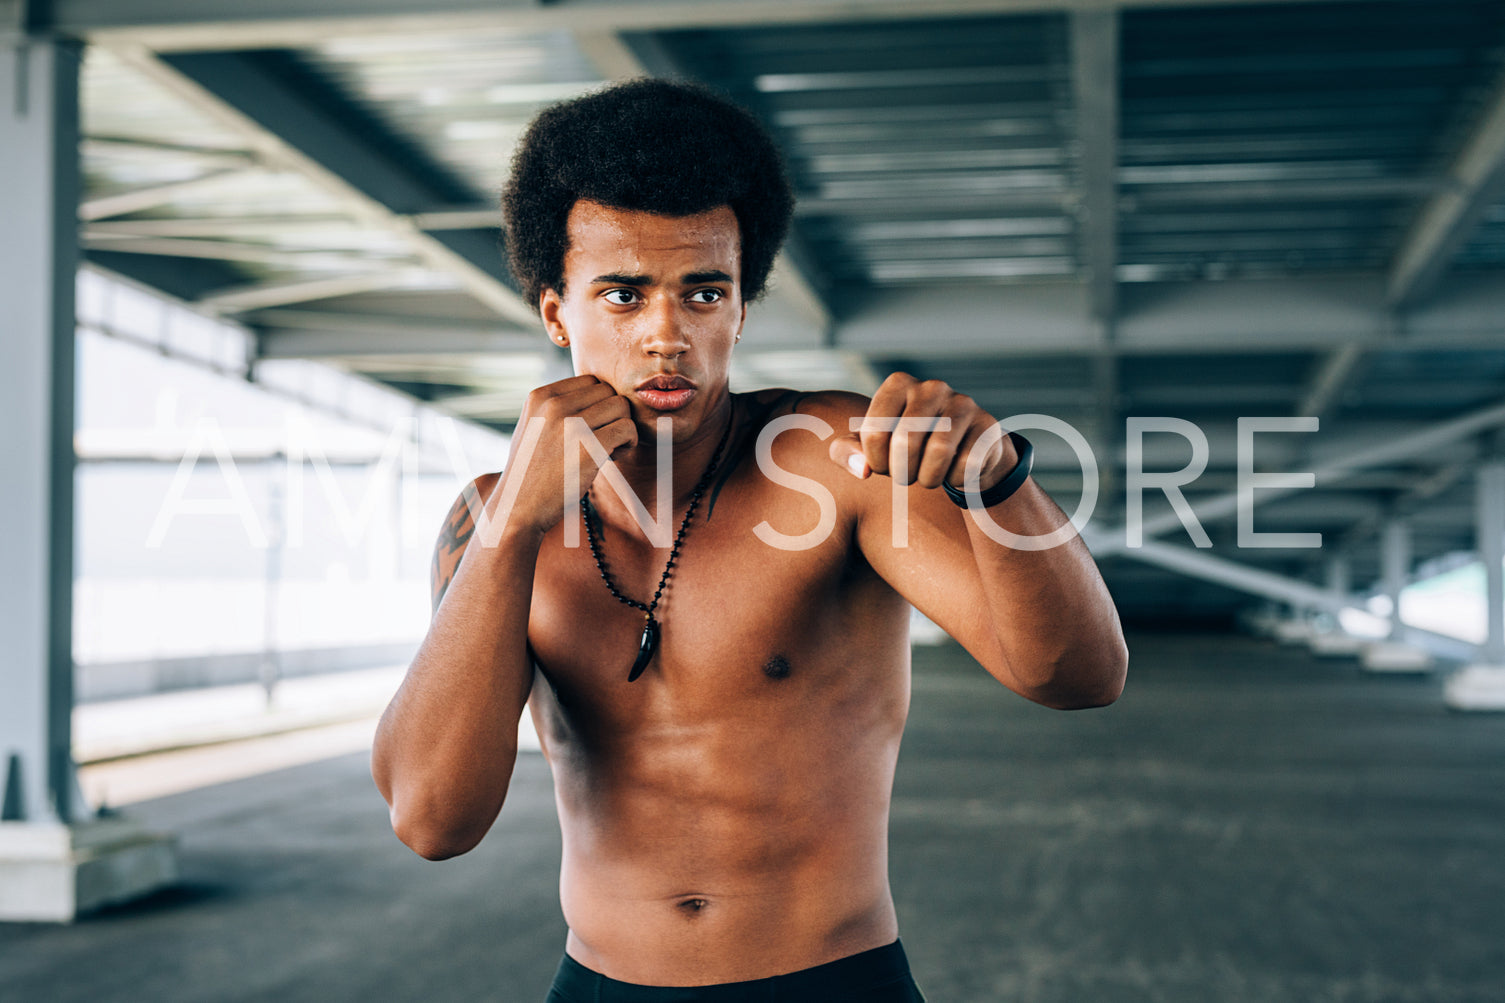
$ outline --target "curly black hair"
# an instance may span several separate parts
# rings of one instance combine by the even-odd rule
[[[566,221],[575,201],[583,198],[614,208],[685,217],[727,204],[736,214],[741,238],[741,292],[746,303],[762,295],[772,263],[786,235],[793,208],[793,197],[781,157],[770,136],[751,114],[703,86],[646,78],[615,85],[545,109],[533,120],[514,155],[511,174],[501,196],[509,263],[527,301],[537,310],[544,288],[564,292],[563,260],[568,247]]]

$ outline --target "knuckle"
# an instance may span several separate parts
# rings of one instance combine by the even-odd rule
[[[948,405],[948,411],[953,411],[957,413],[970,413],[978,410],[975,400],[968,395],[952,392]]]

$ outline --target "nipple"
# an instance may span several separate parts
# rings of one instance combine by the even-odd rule
[[[770,679],[784,679],[790,676],[792,669],[790,662],[781,654],[770,659],[763,667],[764,674]]]

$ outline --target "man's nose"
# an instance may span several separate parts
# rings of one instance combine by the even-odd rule
[[[664,358],[676,358],[691,348],[686,329],[685,321],[672,297],[661,297],[652,301],[645,317],[646,330],[643,340],[643,349],[646,354]]]

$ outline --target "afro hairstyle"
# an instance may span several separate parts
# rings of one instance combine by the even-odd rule
[[[788,230],[794,200],[779,152],[765,129],[751,114],[702,86],[647,78],[618,84],[545,109],[532,122],[518,146],[501,200],[509,261],[525,298],[537,311],[545,287],[564,293],[564,257],[568,248],[567,217],[576,200],[584,199],[619,209],[682,217],[729,205],[738,220],[741,246],[741,291],[745,303],[761,296],[772,264]]]

